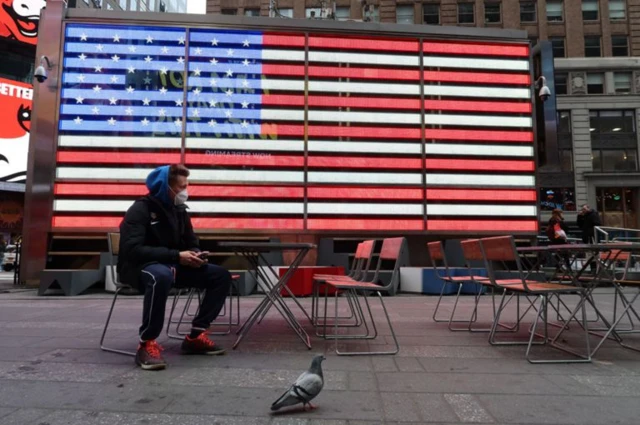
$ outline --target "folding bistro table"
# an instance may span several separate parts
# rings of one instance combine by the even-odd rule
[[[248,271],[254,277],[266,296],[244,322],[237,332],[238,337],[233,346],[234,350],[244,337],[256,323],[264,317],[272,306],[276,309],[306,346],[311,350],[311,345],[309,336],[286,303],[281,294],[282,290],[286,291],[290,298],[298,306],[305,316],[311,322],[310,316],[294,295],[287,285],[288,282],[298,268],[309,251],[315,248],[315,245],[308,243],[251,242],[220,242],[218,246],[230,249],[247,259],[252,268]],[[275,251],[298,251],[297,255],[284,275],[280,277],[272,265],[265,259],[264,254]],[[268,272],[272,273],[275,282],[274,284]]]

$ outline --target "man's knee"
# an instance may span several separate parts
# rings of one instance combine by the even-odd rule
[[[158,265],[154,265],[144,268],[141,273],[141,277],[146,284],[145,286],[150,289],[155,289],[155,291],[164,292],[168,293],[173,283],[174,279],[173,271],[168,266]]]
[[[230,272],[226,269],[222,267],[215,265],[208,264],[207,276],[208,274],[210,284],[219,287],[225,288],[228,290],[231,284],[232,278]]]

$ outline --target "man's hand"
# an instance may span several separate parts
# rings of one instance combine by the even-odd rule
[[[198,253],[191,251],[182,251],[179,255],[181,265],[197,268],[203,265],[204,261],[198,257]]]

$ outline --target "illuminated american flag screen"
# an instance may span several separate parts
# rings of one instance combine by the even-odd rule
[[[192,170],[189,205],[195,227],[204,230],[242,229],[252,230],[486,232],[537,232],[537,220],[529,54],[529,45],[472,41],[377,37],[231,30],[67,24],[64,51],[53,225],[54,229],[116,228],[133,200],[147,192],[143,182],[150,169],[163,164],[183,162]]]

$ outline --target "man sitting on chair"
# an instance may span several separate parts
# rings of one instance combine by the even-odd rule
[[[207,252],[200,252],[198,240],[194,233],[186,205],[189,170],[181,164],[158,167],[147,176],[146,183],[149,194],[135,202],[128,210],[120,227],[121,240],[118,261],[118,271],[122,282],[139,288],[144,293],[143,316],[139,333],[140,341],[135,361],[142,369],[149,370],[165,369],[166,363],[161,354],[162,349],[156,341],[162,330],[165,317],[165,306],[171,287],[193,287],[206,290],[199,309],[192,323],[191,333],[184,339],[181,349],[184,354],[223,354],[225,350],[210,340],[205,332],[221,311],[230,289],[231,275],[225,268],[207,263]]]

